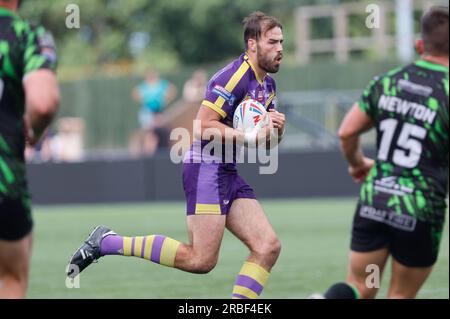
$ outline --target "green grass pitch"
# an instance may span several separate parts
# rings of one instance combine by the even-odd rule
[[[206,298],[230,298],[235,278],[248,253],[242,243],[228,232],[224,236],[218,264],[210,274],[196,275],[157,265],[145,260],[133,257],[110,256],[102,258],[83,272],[80,277],[80,288],[68,289],[66,285],[65,270],[68,258],[87,236],[95,225],[106,224],[120,234],[132,236],[155,234],[163,234],[184,242],[187,238],[184,202],[166,203],[41,207],[34,208],[35,228],[30,282],[28,298],[179,298],[183,299]],[[282,243],[282,252],[261,298],[306,298],[314,292],[322,292],[331,284],[345,279],[351,223],[356,200],[344,199],[322,199],[318,200],[273,200],[261,202]],[[417,298],[449,298],[449,232],[446,224],[438,261],[433,272],[420,292]],[[390,274],[389,263],[377,298],[385,298]]]

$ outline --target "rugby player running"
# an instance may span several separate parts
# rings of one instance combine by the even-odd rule
[[[387,298],[414,298],[430,274],[438,256],[447,206],[449,150],[448,146],[449,118],[449,44],[448,31],[449,7],[436,6],[429,9],[421,19],[421,39],[416,41],[416,49],[422,58],[411,64],[391,71],[373,80],[364,92],[360,101],[354,105],[344,119],[339,131],[342,151],[349,164],[349,173],[355,181],[362,182],[358,204],[354,215],[347,282],[334,284],[323,296],[328,299],[375,298],[380,283],[373,282],[374,278],[367,278],[374,273],[366,267],[373,264],[378,267],[381,276],[389,256],[392,256],[392,269]],[[375,161],[364,156],[359,143],[359,135],[373,127],[377,130],[377,153]]]
[[[238,299],[259,297],[269,277],[270,272],[280,253],[281,245],[261,206],[258,202],[252,189],[237,173],[235,159],[212,162],[211,158],[217,160],[218,154],[203,154],[202,149],[210,142],[209,138],[195,140],[183,163],[183,183],[187,206],[187,220],[189,243],[183,243],[163,235],[154,235],[131,237],[120,236],[105,226],[97,226],[80,248],[76,250],[70,261],[71,266],[68,275],[73,277],[104,255],[120,255],[144,258],[156,263],[193,273],[205,274],[211,271],[216,265],[225,227],[244,243],[251,251],[239,273],[231,296]],[[223,145],[233,142],[250,146],[266,141],[272,141],[271,133],[275,128],[280,141],[284,130],[285,116],[275,110],[276,83],[267,73],[277,73],[281,64],[283,48],[282,26],[275,18],[255,11],[244,20],[244,37],[246,52],[214,75],[208,83],[206,95],[195,118],[201,122],[201,133],[213,128],[220,132]],[[245,133],[232,129],[234,111],[241,101],[249,98],[259,100],[269,111],[265,120],[252,131]]]

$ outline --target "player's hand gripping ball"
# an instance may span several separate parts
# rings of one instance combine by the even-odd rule
[[[255,148],[266,138],[266,134],[260,134],[265,127],[271,125],[270,118],[267,114],[265,107],[259,102],[251,99],[248,99],[241,102],[236,109],[234,113],[233,120],[233,128],[245,132],[244,141],[244,145],[247,147]]]

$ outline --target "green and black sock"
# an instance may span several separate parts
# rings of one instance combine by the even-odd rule
[[[340,282],[342,283],[337,283],[333,285],[326,291],[324,295],[325,299],[359,299],[359,293],[357,289],[351,285],[346,283]]]

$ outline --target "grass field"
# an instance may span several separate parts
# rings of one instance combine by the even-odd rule
[[[139,258],[115,256],[104,257],[80,275],[80,289],[67,289],[65,283],[65,268],[69,257],[97,224],[106,224],[122,235],[136,235],[163,234],[183,241],[187,240],[184,203],[173,203],[39,207],[34,212],[35,226],[34,247],[28,298],[225,298],[229,298],[235,278],[247,255],[247,249],[227,231],[225,235],[217,267],[208,275],[196,275],[157,265]],[[263,206],[283,245],[281,255],[261,298],[307,298],[312,292],[323,292],[331,283],[345,279],[351,222],[355,204],[353,200],[322,199],[310,200],[261,201]],[[419,294],[418,298],[449,298],[449,231],[446,225],[438,261],[433,272]],[[389,269],[384,277],[378,298],[385,298]]]

